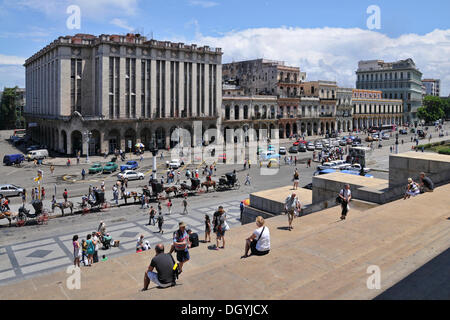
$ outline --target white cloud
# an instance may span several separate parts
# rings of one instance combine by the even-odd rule
[[[15,87],[16,85],[20,87],[25,87],[25,69],[23,66],[15,65],[0,65],[0,90],[3,90],[4,87]]]
[[[82,17],[96,18],[114,15],[115,13],[116,16],[119,11],[121,15],[131,16],[137,13],[138,5],[139,0],[44,0],[46,1],[38,0],[4,0],[5,7],[24,9],[29,9],[41,12],[49,16],[57,14],[65,15],[67,7],[71,5],[78,5],[80,8]]]
[[[192,6],[199,6],[204,8],[208,8],[213,7],[219,5],[219,3],[213,1],[197,0],[189,0],[189,4]]]
[[[4,55],[0,54],[0,65],[22,65],[24,64],[26,59],[21,57]]]
[[[194,42],[203,45],[222,48],[224,52],[223,63],[228,62],[262,57],[275,60],[282,60],[291,65],[298,66],[307,73],[308,80],[337,80],[340,86],[354,87],[356,79],[355,72],[360,60],[382,59],[388,62],[409,58],[413,59],[425,78],[441,78],[442,93],[447,96],[450,92],[450,30],[436,30],[424,35],[406,34],[396,38],[391,38],[381,33],[357,28],[348,29],[338,28],[321,28],[309,29],[280,27],[282,28],[261,28],[230,32],[218,37],[197,35]]]
[[[116,18],[111,21],[111,24],[115,25],[119,27],[127,30],[131,32],[135,30],[134,28],[129,26],[125,20],[117,18]]]

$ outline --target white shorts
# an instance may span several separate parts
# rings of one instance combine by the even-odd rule
[[[165,284],[161,284],[159,281],[157,273],[149,271],[147,274],[151,282],[155,283],[158,287],[162,287],[163,288],[168,287],[172,285],[171,283]]]

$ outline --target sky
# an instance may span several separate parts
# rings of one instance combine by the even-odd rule
[[[0,0],[0,89],[17,85],[23,87],[25,83],[25,71],[22,65],[27,58],[60,36],[73,35],[77,33],[99,34],[125,34],[129,32],[136,32],[155,39],[220,47],[224,53],[223,62],[260,58],[285,61],[288,65],[299,66],[301,70],[307,73],[307,80],[333,80],[343,87],[355,87],[355,71],[360,60],[382,59],[389,62],[409,58],[413,59],[425,78],[441,78],[441,96],[448,96],[450,92],[450,0],[398,0],[394,1],[376,0],[307,1],[301,0]],[[80,7],[80,29],[68,29],[67,22],[71,14],[67,12],[68,7],[74,5]],[[371,9],[375,5],[379,10],[379,16]]]

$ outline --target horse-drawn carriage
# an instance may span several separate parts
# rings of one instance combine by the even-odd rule
[[[32,205],[35,211],[33,215],[32,213],[31,215],[30,210],[28,210],[23,206],[19,208],[19,210],[18,214],[16,218],[17,220],[16,224],[19,228],[20,227],[24,226],[28,220],[29,219],[35,219],[38,224],[46,224],[48,221],[48,213],[47,209],[45,209],[44,210],[42,201],[38,199],[32,201]]]
[[[226,173],[225,175],[220,177],[219,180],[218,190],[220,191],[227,190],[238,190],[240,187],[240,183],[238,179],[237,178],[235,173]]]
[[[196,178],[191,178],[191,184],[190,186],[183,182],[180,187],[180,191],[185,195],[199,192],[201,184],[201,183],[200,179]]]

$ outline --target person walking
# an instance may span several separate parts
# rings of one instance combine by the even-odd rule
[[[80,266],[80,260],[82,255],[82,251],[81,246],[78,240],[79,239],[78,235],[74,235],[72,240],[73,244],[74,263],[74,266],[79,268]]]
[[[296,167],[293,178],[294,185],[293,188],[293,190],[297,190],[298,189],[299,179],[299,173]]]
[[[179,274],[183,273],[182,272],[183,265],[190,260],[189,249],[188,251],[189,245],[189,236],[186,231],[186,224],[180,221],[178,230],[174,232],[173,237],[173,248],[175,251],[177,256],[177,260],[179,263]]]
[[[25,190],[24,191],[22,194],[22,203],[23,207],[25,207],[26,201],[26,196],[27,194]]]
[[[246,176],[244,185],[251,185],[251,182],[249,172]]]
[[[164,218],[161,211],[160,210],[157,220],[159,232],[158,230],[158,234],[159,233],[163,234],[163,230]]]
[[[94,246],[93,263],[98,263],[99,259],[98,259],[99,241],[99,237],[98,239],[97,234],[96,232],[92,232],[92,239]]]
[[[181,214],[186,214],[186,215],[188,214],[187,205],[188,207],[187,197],[184,197],[183,202],[183,213]]]
[[[52,176],[54,173],[54,168],[55,168],[53,164],[52,166],[51,164],[50,169]]]
[[[54,210],[56,203],[55,195],[52,196],[51,205],[52,209],[52,213],[54,213]]]
[[[81,174],[82,176],[82,180],[86,180],[85,179],[86,172],[84,168],[83,168]]]
[[[156,212],[152,205],[150,208],[149,215],[149,221],[148,225],[155,225],[155,218]]]
[[[350,208],[349,205],[350,202],[352,197],[351,194],[350,185],[348,184],[347,183],[341,191],[340,190],[339,196],[341,204],[342,209],[341,216],[341,220],[345,220],[348,212]]]
[[[36,200],[35,199],[35,190],[33,187],[31,193],[32,201]]]
[[[168,215],[171,215],[172,205],[173,205],[170,198],[169,197],[167,205],[168,209]]]
[[[158,201],[158,214],[161,215],[162,215],[162,206],[160,201]]]
[[[295,192],[293,192],[290,196],[286,198],[285,203],[285,211],[288,216],[288,229],[290,232],[293,228],[292,224],[296,211],[299,216],[299,214],[301,210],[301,204]]]
[[[251,167],[251,161],[249,158],[248,163],[248,168],[250,171]]]
[[[211,230],[211,224],[209,215],[206,214],[205,217],[205,222],[204,220],[205,226],[205,243],[207,242],[211,242],[211,234],[210,236]]]
[[[44,187],[42,187],[41,190],[41,200],[44,201],[45,199],[46,192]]]
[[[242,217],[243,215],[245,204],[244,206],[244,201],[241,201],[240,204],[240,221],[242,221]]]

